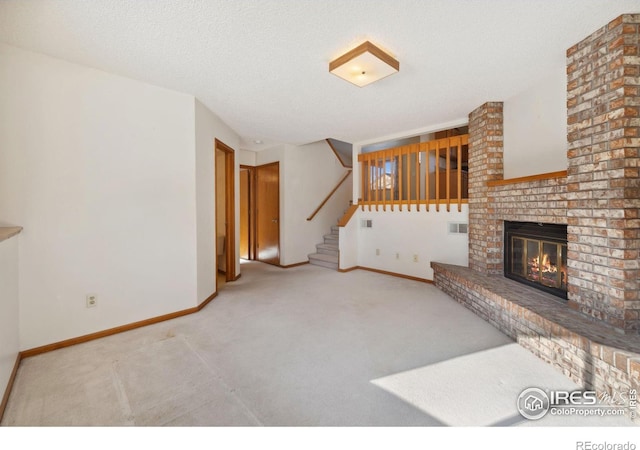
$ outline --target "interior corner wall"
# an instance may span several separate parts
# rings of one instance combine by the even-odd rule
[[[25,227],[19,239],[20,348],[24,350],[166,314],[196,306],[196,227],[194,127],[193,97],[79,65],[0,44],[0,219]],[[87,309],[85,296],[90,293],[97,295],[98,305]]]
[[[238,161],[240,165],[251,166],[255,166],[256,162],[257,152],[252,151],[248,150],[239,150],[238,153]]]
[[[239,195],[240,185],[239,180],[240,152],[239,148],[240,140],[239,136],[218,117],[199,101],[195,99],[195,154],[197,234],[197,301],[199,305],[216,292],[217,263],[216,250],[216,213],[214,207],[216,202],[215,193],[216,182],[215,177],[215,139],[219,140],[234,150],[235,204],[235,218],[236,230],[239,229]],[[239,255],[239,233],[236,233],[236,255]],[[240,265],[237,257],[236,262],[236,274],[240,274]]]
[[[504,101],[504,175],[506,179],[567,170],[567,97],[566,88],[567,84],[566,69],[563,64],[542,80],[513,97]]]
[[[345,270],[347,269],[351,269],[358,266],[358,236],[361,210],[358,208],[346,225],[339,228],[339,269]]]

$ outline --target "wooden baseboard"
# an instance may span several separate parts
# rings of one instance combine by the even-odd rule
[[[198,311],[202,310],[202,309],[210,303],[213,299],[217,297],[218,293],[216,292],[215,292],[212,294],[200,304],[197,308]]]
[[[14,366],[3,396],[2,401],[0,404],[0,420],[1,422],[7,405],[17,373],[22,357],[20,353],[17,354]]]
[[[278,267],[287,269],[300,266],[307,264],[309,264],[309,261],[304,261],[306,262],[295,263],[297,264],[283,265],[279,265]]]
[[[359,266],[355,266],[345,269],[338,269],[339,272],[344,273],[350,272],[355,270],[359,269]]]
[[[34,348],[20,352],[20,358],[26,358],[59,349],[87,342],[109,336],[123,332],[150,325],[169,320],[179,317],[199,312],[217,296],[217,292],[211,295],[198,306],[160,316],[155,317],[109,329],[81,336]]]
[[[356,266],[348,269],[340,269],[339,272],[347,272],[358,269],[396,277],[422,282],[429,284],[434,284],[433,280],[411,276],[403,274],[381,270],[367,267],[360,266]]]

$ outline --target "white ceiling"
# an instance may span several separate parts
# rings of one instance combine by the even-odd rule
[[[278,143],[303,144],[330,137],[351,143],[465,118],[469,112],[486,101],[507,99],[565,64],[566,49],[623,13],[640,12],[640,0],[220,0],[0,0],[0,41],[13,45],[194,95],[218,115],[242,137],[242,148],[256,150]],[[400,73],[361,89],[328,73],[328,62],[365,40],[370,40],[400,61]]]

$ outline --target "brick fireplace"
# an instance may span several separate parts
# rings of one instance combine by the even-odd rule
[[[640,47],[639,38],[640,14],[620,16],[567,51],[568,167],[566,175],[562,172],[513,180],[503,180],[502,102],[487,103],[470,114],[469,187],[469,213],[470,267],[484,274],[503,273],[503,222],[507,220],[568,225],[568,303],[570,307],[613,326],[622,333],[640,334],[640,173]]]
[[[567,50],[567,170],[508,180],[503,178],[503,106],[501,102],[487,102],[471,113],[469,120],[469,268],[433,263],[435,284],[583,386],[610,393],[640,388],[640,173],[640,14],[628,14],[619,17]],[[504,278],[504,221],[566,225],[568,246],[566,267],[568,301],[564,302],[550,295]]]

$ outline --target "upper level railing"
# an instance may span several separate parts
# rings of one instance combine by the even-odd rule
[[[436,211],[440,211],[440,204],[446,204],[446,210],[450,211],[451,203],[457,204],[458,211],[461,211],[461,205],[468,202],[468,134],[465,134],[368,153],[358,155],[361,172],[361,208],[368,206],[370,211],[373,205],[377,211],[381,205],[384,212],[388,205],[392,211],[397,206],[400,210],[406,205],[408,211],[413,204],[419,210],[421,205],[425,205],[428,212],[431,204],[435,204]]]

